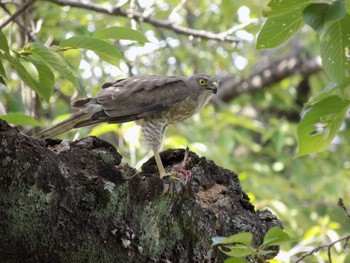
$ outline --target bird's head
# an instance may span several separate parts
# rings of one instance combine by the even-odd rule
[[[211,95],[216,94],[219,86],[219,82],[217,78],[217,77],[210,76],[202,73],[198,73],[190,77],[189,80],[191,88],[193,88],[194,93],[200,94],[204,93],[205,94]]]
[[[191,76],[188,80],[189,86],[191,93],[190,97],[195,101],[196,101],[197,107],[196,111],[198,112],[201,108],[205,106],[209,101],[217,92],[219,86],[219,82],[217,78],[212,76],[211,76],[201,73]]]

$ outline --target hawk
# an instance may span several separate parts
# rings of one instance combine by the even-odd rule
[[[153,152],[160,177],[163,178],[166,174],[165,170],[160,157],[159,152],[165,128],[170,124],[186,119],[198,112],[203,108],[217,91],[219,85],[218,78],[200,73],[187,78],[185,77],[151,75],[145,76],[137,76],[104,83],[95,98],[90,98],[80,99],[72,102],[72,107],[80,110],[67,119],[59,123],[52,127],[37,133],[36,137],[46,138],[56,136],[71,129],[104,122],[111,123],[122,123],[132,121],[136,121],[141,127],[142,140],[145,147]]]

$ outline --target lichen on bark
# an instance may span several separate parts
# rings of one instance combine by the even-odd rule
[[[22,134],[16,129],[11,127],[5,122],[0,120],[0,257],[2,262],[212,262],[223,262],[225,256],[210,244],[213,236],[225,236],[246,231],[251,232],[254,237],[252,245],[257,246],[262,242],[264,234],[273,226],[282,226],[277,218],[267,210],[256,211],[241,187],[237,175],[191,152],[185,169],[191,172],[188,182],[170,181],[169,188],[164,194],[164,183],[157,174],[156,166],[153,158],[144,164],[140,172],[122,163],[121,156],[113,145],[94,137],[89,137],[73,142],[62,142],[58,140],[39,140]],[[183,161],[185,150],[166,150],[161,156],[166,169],[175,169]]]

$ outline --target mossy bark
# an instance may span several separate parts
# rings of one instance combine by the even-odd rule
[[[121,156],[112,145],[94,137],[89,137],[73,142],[61,142],[57,140],[39,140],[22,134],[0,119],[0,262],[223,262],[225,256],[215,247],[211,247],[211,238],[215,236],[227,236],[236,233],[250,231],[254,236],[253,245],[260,245],[264,235],[272,226],[281,226],[280,222],[268,211],[255,211],[247,196],[242,189],[236,174],[190,152],[186,168],[191,174],[187,183],[179,181],[170,181],[169,188],[164,194],[164,182],[158,177],[154,158],[144,164],[141,172],[136,175],[136,171],[121,162]],[[160,154],[166,169],[173,169],[180,164],[184,157],[185,150],[169,150]]]

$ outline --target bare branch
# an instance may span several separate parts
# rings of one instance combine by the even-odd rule
[[[181,0],[179,4],[173,9],[171,13],[168,17],[168,20],[172,20],[172,16],[173,18],[185,4],[188,1],[186,0]]]
[[[110,15],[127,17],[128,18],[132,18],[140,22],[145,22],[157,27],[165,28],[169,30],[173,31],[179,34],[191,36],[198,38],[212,40],[223,41],[232,43],[236,44],[240,41],[233,37],[226,34],[219,33],[215,33],[203,30],[198,30],[174,24],[171,20],[162,20],[153,18],[149,16],[146,16],[139,12],[132,10],[127,10],[123,9],[119,6],[108,6],[91,3],[74,1],[75,0],[47,0],[50,2],[63,6],[67,6],[81,8],[93,11]]]
[[[0,23],[0,30],[4,28],[7,25],[13,21],[20,15],[28,9],[35,1],[36,0],[27,0],[29,1],[20,8],[14,14],[10,15],[10,17],[5,20],[1,25]]]
[[[295,55],[292,55],[276,61],[269,64],[269,66],[245,79],[238,76],[231,76],[223,77],[220,84],[220,88],[216,99],[226,102],[231,100],[243,93],[247,93],[261,90],[269,86],[293,75],[297,73],[306,76],[319,72],[322,69],[320,57],[316,57],[308,59]]]
[[[299,258],[297,259],[296,263],[300,262],[305,258],[317,252],[322,249],[326,248],[327,250],[327,252],[329,263],[332,263],[331,250],[332,247],[336,244],[342,241],[345,241],[344,249],[346,248],[346,244],[347,245],[350,238],[350,233],[348,233],[348,234],[334,241],[327,244],[321,245],[316,247],[310,251],[304,254]],[[338,206],[339,206],[344,210],[348,217],[350,216],[348,211],[347,208],[346,208],[342,198],[339,198],[338,202]]]
[[[338,201],[338,206],[342,208],[345,212],[348,217],[350,218],[350,213],[346,207],[342,198],[339,198]]]
[[[303,259],[317,252],[322,249],[327,248],[328,259],[330,263],[332,262],[331,255],[331,248],[336,244],[342,241],[344,241],[348,242],[348,241],[350,238],[350,233],[334,241],[327,244],[321,245],[316,247],[310,251],[306,253],[296,260],[295,263],[301,262]]]
[[[25,32],[26,30],[26,26],[25,26],[20,22],[18,18],[15,18],[14,21],[23,32]],[[7,8],[5,3],[0,3],[0,7],[10,16],[12,15],[9,9]],[[34,41],[34,40],[33,36],[29,33],[27,31],[27,34],[28,38],[32,41]]]

